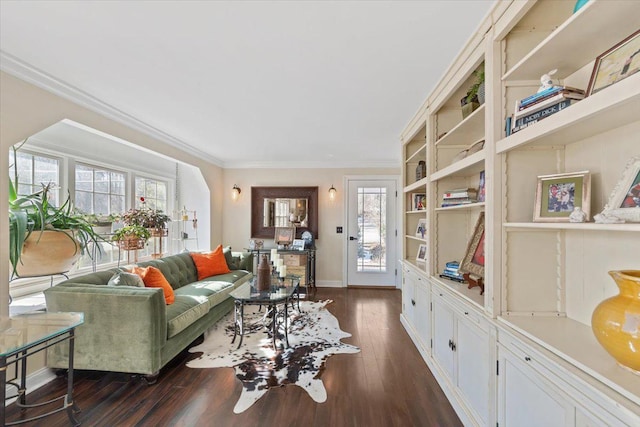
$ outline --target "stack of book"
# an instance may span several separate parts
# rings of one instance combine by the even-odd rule
[[[442,207],[448,207],[468,204],[477,203],[477,189],[473,188],[462,188],[448,191],[443,194],[443,198]]]
[[[511,125],[507,127],[509,133],[514,133],[566,108],[585,97],[585,92],[579,89],[565,86],[553,86],[516,102],[515,110],[511,120]]]
[[[455,261],[446,263],[444,271],[440,275],[440,277],[460,282],[464,282],[463,274],[459,272],[459,262]]]

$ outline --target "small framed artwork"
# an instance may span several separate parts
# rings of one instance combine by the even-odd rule
[[[636,156],[629,160],[621,177],[610,196],[603,213],[616,217],[627,222],[640,222],[640,156]]]
[[[596,58],[595,63],[586,93],[587,96],[594,94],[640,71],[640,30],[634,33]]]
[[[538,176],[536,196],[533,219],[534,222],[569,222],[569,216],[573,211],[575,207],[580,207],[586,215],[586,220],[589,221],[590,211],[590,175],[589,171],[582,171],[578,172]]]
[[[293,242],[292,246],[292,250],[296,250],[303,251],[305,246],[305,240],[303,239],[294,239]]]
[[[274,240],[277,245],[288,245],[293,243],[295,236],[295,227],[275,227],[275,233]]]
[[[461,264],[460,270],[471,273],[480,277],[484,278],[485,254],[485,250],[484,245],[485,237],[484,212],[481,212],[476,223],[473,234],[467,246],[466,252]]]
[[[427,248],[426,244],[420,244],[418,250],[416,257],[416,261],[419,262],[426,262],[427,252]]]
[[[485,181],[485,171],[481,171],[480,173],[479,180],[479,184],[477,192],[477,202],[485,202],[486,198]]]
[[[411,207],[412,211],[420,210],[424,210],[426,207],[426,194],[422,193],[413,193],[411,194],[412,200],[412,205]]]
[[[415,235],[417,237],[423,239],[425,238],[426,230],[426,218],[420,218],[417,225]]]

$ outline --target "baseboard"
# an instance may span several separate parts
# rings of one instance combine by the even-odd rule
[[[391,290],[395,290],[398,289],[394,286],[388,286],[368,285],[347,285],[347,288],[360,289],[374,289]]]
[[[50,382],[54,380],[56,376],[53,370],[48,368],[43,368],[27,376],[26,385],[27,395]],[[5,390],[7,396],[14,395],[16,394],[16,388],[11,386],[7,386]],[[17,399],[15,397],[6,401],[7,406],[12,403]]]
[[[324,281],[317,281],[316,284],[317,287],[338,288],[340,288],[344,287],[342,281],[326,281],[322,280]]]

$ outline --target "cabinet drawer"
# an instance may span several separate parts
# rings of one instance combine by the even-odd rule
[[[299,255],[295,254],[285,254],[284,256],[283,254],[284,263],[286,266],[297,267],[301,266],[305,266],[307,262],[306,255],[304,254]]]

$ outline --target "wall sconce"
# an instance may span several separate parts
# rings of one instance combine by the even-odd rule
[[[332,202],[335,198],[336,194],[337,191],[336,188],[332,185],[329,190],[329,197]]]
[[[233,200],[237,200],[241,192],[241,190],[235,183],[232,189],[232,196]]]

